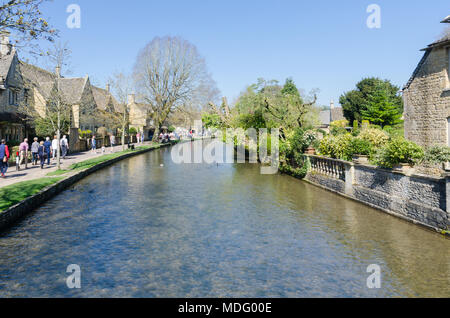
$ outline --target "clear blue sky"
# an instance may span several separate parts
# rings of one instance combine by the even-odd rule
[[[51,23],[61,30],[61,40],[68,41],[73,52],[72,61],[73,74],[77,76],[89,75],[95,84],[103,86],[110,75],[116,70],[127,71],[131,70],[139,50],[155,36],[174,35],[181,36],[196,45],[203,56],[222,94],[232,100],[248,85],[260,78],[283,80],[292,76],[298,87],[308,91],[314,88],[320,88],[319,103],[328,105],[331,98],[336,101],[343,92],[353,89],[356,82],[366,76],[377,76],[390,79],[400,87],[406,82],[423,54],[419,50],[438,38],[445,26],[439,23],[445,16],[450,15],[450,0],[421,1],[415,0],[343,0],[339,1],[329,0],[304,1],[296,0],[168,0],[164,1],[142,0],[117,1],[98,0],[58,0],[46,5],[44,11]],[[81,6],[82,29],[67,29],[66,24],[66,7],[73,2]],[[381,7],[381,29],[369,29],[366,25],[368,14],[365,9],[373,2]]]

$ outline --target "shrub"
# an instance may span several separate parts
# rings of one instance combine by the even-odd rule
[[[424,156],[424,152],[422,148],[416,144],[401,137],[392,139],[382,148],[376,153],[375,163],[382,167],[391,168],[396,165],[401,163],[405,163],[413,165],[421,161]]]
[[[364,155],[368,156],[371,154],[372,150],[372,145],[369,141],[359,138],[354,138],[351,140],[350,147],[350,152],[352,153],[352,157],[354,155]]]
[[[450,147],[438,145],[429,148],[425,151],[424,160],[426,162],[437,164],[441,163],[450,162]]]
[[[135,127],[131,127],[129,130],[129,134],[134,136],[135,135],[137,134],[137,129]]]
[[[373,128],[369,128],[362,130],[363,131],[359,134],[359,138],[363,140],[367,141],[371,143],[373,147],[378,148],[380,148],[384,146],[389,141],[389,137],[387,133],[381,130]]]
[[[330,135],[326,135],[320,142],[319,147],[318,151],[319,150],[320,155],[332,158],[334,155],[333,142],[334,144],[335,138],[335,137]]]
[[[353,138],[351,134],[347,133],[347,134],[335,136],[326,136],[321,142],[319,146],[319,151],[321,155],[332,158],[346,160],[351,160],[353,154],[352,153],[350,145]]]

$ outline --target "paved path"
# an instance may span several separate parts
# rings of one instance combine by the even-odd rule
[[[0,188],[16,183],[24,181],[27,181],[44,177],[49,173],[57,170],[56,160],[50,159],[50,167],[46,164],[44,165],[44,169],[40,169],[40,160],[37,166],[34,166],[30,163],[28,163],[28,169],[26,169],[24,164],[21,165],[21,170],[17,172],[15,166],[9,168],[5,179],[0,178]],[[81,162],[89,159],[99,157],[103,155],[101,149],[97,149],[97,153],[93,153],[90,151],[80,153],[70,154],[68,157],[67,155],[65,160],[61,159],[61,169],[67,169],[71,165],[75,163]],[[122,151],[122,145],[114,147],[114,152],[118,152]],[[111,147],[105,149],[105,155],[111,153]],[[144,145],[150,145],[152,142],[144,142]],[[141,145],[134,144],[136,147]]]

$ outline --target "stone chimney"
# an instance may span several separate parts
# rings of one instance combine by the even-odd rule
[[[5,56],[10,54],[12,49],[12,45],[10,43],[9,39],[10,33],[7,31],[3,31],[1,32],[0,33],[0,56]]]
[[[55,73],[58,78],[62,77],[61,76],[61,68],[60,66],[56,66],[55,69]]]
[[[135,103],[135,95],[133,94],[129,94],[128,97],[128,104],[132,104]]]
[[[330,104],[330,108],[331,110],[335,108],[335,105],[333,100],[331,100]]]
[[[107,83],[105,89],[109,94],[110,91],[110,85],[111,84]]]

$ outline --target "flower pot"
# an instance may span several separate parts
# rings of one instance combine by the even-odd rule
[[[402,163],[395,165],[393,168],[394,171],[401,172],[407,174],[412,174],[414,171],[414,169],[412,165],[408,163]]]
[[[353,162],[360,164],[368,164],[369,162],[369,156],[365,155],[363,155],[355,154],[353,157]]]
[[[316,154],[316,150],[314,148],[310,147],[308,147],[305,152],[305,154],[311,155],[315,155]]]

